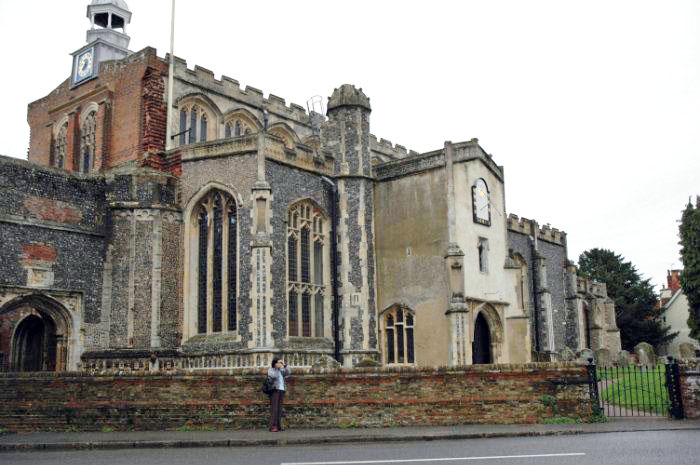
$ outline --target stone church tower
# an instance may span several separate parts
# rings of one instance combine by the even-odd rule
[[[90,24],[86,44],[75,51],[66,78],[49,95],[29,104],[30,146],[27,162],[0,156],[0,369],[18,371],[53,370],[114,371],[264,367],[279,353],[293,366],[324,364],[335,358],[341,365],[433,366],[523,362],[567,357],[586,348],[619,351],[619,334],[604,286],[579,280],[567,259],[565,233],[505,213],[504,171],[475,139],[460,143],[440,142],[435,150],[419,154],[370,134],[370,100],[361,89],[347,83],[332,91],[325,110],[306,108],[232,79],[174,57],[172,120],[168,129],[166,86],[170,57],[159,57],[152,47],[130,52],[126,27],[133,17],[124,0],[93,0],[86,9]]]

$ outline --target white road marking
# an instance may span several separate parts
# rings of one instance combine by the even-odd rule
[[[372,464],[410,463],[423,462],[440,462],[455,461],[478,460],[503,459],[534,458],[554,457],[577,456],[583,456],[587,454],[583,453],[559,453],[557,454],[544,454],[522,455],[494,456],[470,457],[444,458],[408,459],[398,460],[400,459],[376,460],[352,461],[316,462],[287,462],[279,464],[281,465],[349,465]]]

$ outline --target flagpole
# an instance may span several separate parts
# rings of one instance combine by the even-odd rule
[[[172,117],[174,70],[174,37],[175,15],[175,0],[172,0],[171,17],[170,57],[168,83],[167,119],[166,126],[166,150],[172,149]]]

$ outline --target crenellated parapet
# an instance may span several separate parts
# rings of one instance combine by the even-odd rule
[[[540,227],[538,223],[534,220],[525,218],[521,218],[514,214],[509,214],[507,221],[507,226],[509,230],[533,237],[536,235],[538,239],[563,246],[566,245],[566,233],[556,228],[552,228],[548,223]]]
[[[374,135],[370,133],[370,151],[371,149],[374,164],[397,160],[418,155],[418,152],[412,150],[408,150],[403,146],[398,144],[394,145],[391,141],[383,138],[379,139]]]
[[[187,61],[175,56],[175,71],[174,78],[199,88],[204,92],[213,92],[238,102],[261,110],[265,109],[272,114],[282,118],[291,120],[306,126],[311,126],[311,118],[304,107],[295,103],[287,104],[284,98],[270,93],[266,99],[262,90],[249,86],[242,89],[238,80],[222,75],[220,79],[216,79],[214,72],[206,68],[196,65],[191,69],[187,67]],[[165,61],[169,61],[169,55],[166,55]],[[219,109],[224,113],[224,109]]]

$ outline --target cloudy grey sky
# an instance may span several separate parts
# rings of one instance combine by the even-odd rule
[[[175,54],[194,64],[228,76],[301,105],[312,95],[328,96],[339,85],[350,82],[364,89],[372,103],[371,129],[374,134],[420,152],[441,148],[445,140],[456,142],[475,138],[506,169],[506,210],[568,232],[569,256],[575,261],[583,250],[602,246],[623,255],[657,286],[665,281],[666,269],[680,266],[677,221],[689,197],[700,193],[700,2],[688,0],[482,1],[258,1],[177,0]],[[46,95],[70,75],[71,52],[83,46],[89,21],[86,17],[87,0],[0,0],[0,41],[3,45],[3,58],[0,154],[26,158],[29,136],[25,105]],[[128,30],[133,51],[153,45],[163,57],[169,48],[170,0],[126,0],[134,16]]]

